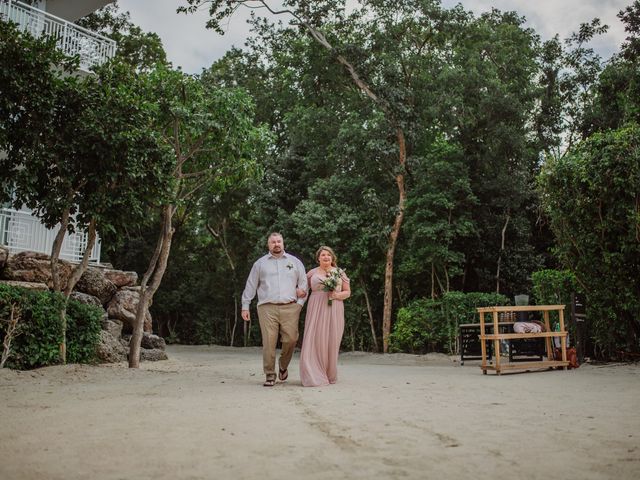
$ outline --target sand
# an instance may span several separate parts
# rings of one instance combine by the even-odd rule
[[[261,352],[256,348],[170,346],[168,362],[144,363],[139,370],[129,370],[124,364],[96,366],[55,366],[27,372],[0,371],[0,480],[39,479],[371,479],[640,479],[640,365],[584,365],[574,371],[548,371],[501,375],[482,375],[476,361],[461,366],[444,355],[413,356],[342,353],[339,368],[339,383],[330,387],[304,388],[300,385],[295,356],[289,381],[271,388],[262,387]]]

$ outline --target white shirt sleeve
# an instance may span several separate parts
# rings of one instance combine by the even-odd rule
[[[250,303],[256,295],[259,279],[259,261],[256,261],[253,265],[246,282],[245,288],[242,294],[242,310],[249,310]]]

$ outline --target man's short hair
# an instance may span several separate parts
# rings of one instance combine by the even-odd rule
[[[267,238],[267,242],[268,242],[270,238],[277,236],[283,239],[283,235],[281,233],[277,232],[274,231],[269,234]]]

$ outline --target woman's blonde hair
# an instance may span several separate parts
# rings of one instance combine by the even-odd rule
[[[337,257],[335,253],[331,247],[325,246],[321,246],[317,251],[315,256],[316,262],[320,262],[319,261],[320,252],[325,251],[329,252],[332,258],[332,263],[331,263],[333,267],[337,267]]]

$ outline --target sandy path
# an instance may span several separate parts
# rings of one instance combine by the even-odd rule
[[[271,389],[263,388],[260,349],[170,346],[170,361],[144,364],[140,371],[130,370],[123,365],[51,367],[30,372],[0,371],[0,479],[280,479],[533,479],[640,479],[640,366],[582,366],[579,370],[483,376],[474,361],[460,367],[441,356],[342,354],[339,383],[329,388],[302,388],[299,383],[295,357],[290,380]]]

